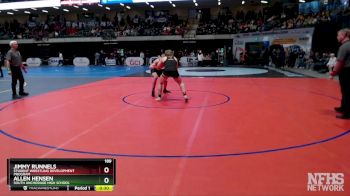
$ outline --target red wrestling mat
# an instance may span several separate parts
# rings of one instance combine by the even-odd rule
[[[338,106],[340,94],[337,82],[321,79],[203,78],[184,78],[185,83],[189,91],[189,103],[184,102],[178,87],[170,78],[169,89],[173,92],[166,96],[162,102],[157,102],[150,96],[152,78],[116,78],[50,93],[0,105],[0,144],[2,166],[0,170],[0,195],[61,195],[63,192],[9,192],[6,183],[6,158],[76,158],[113,157],[117,159],[117,183],[114,193],[68,192],[71,195],[211,195],[349,195],[350,157],[350,121],[336,119],[333,107]],[[308,173],[343,173],[345,177],[344,192],[307,191]]]

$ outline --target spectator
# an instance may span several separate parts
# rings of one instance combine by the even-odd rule
[[[95,54],[95,65],[99,65],[100,61],[100,54],[101,53],[97,52]]]
[[[301,48],[298,52],[297,58],[295,63],[295,67],[300,68],[300,67],[304,67],[305,68],[304,60],[305,54],[304,50],[302,49]]]
[[[126,16],[124,12],[118,12],[115,17],[114,21],[110,21],[106,16],[88,21],[69,21],[59,16],[56,16],[49,20],[45,21],[40,21],[37,19],[31,19],[25,24],[21,24],[15,20],[11,22],[6,22],[0,26],[0,39],[33,39],[40,40],[49,38],[70,36],[101,37],[108,39],[114,38],[120,36],[148,36],[171,35],[182,35],[186,34],[188,21],[180,20],[177,15],[164,14],[160,15],[152,14],[147,14],[144,18],[137,16],[134,17]],[[350,24],[349,16],[350,9],[343,11],[333,12],[326,11],[313,14],[300,14],[300,15],[269,12],[264,14],[251,11],[245,13],[242,11],[237,12],[235,18],[230,10],[226,12],[220,12],[217,19],[209,20],[201,20],[196,32],[198,35],[205,34],[231,34],[249,32],[266,31],[278,29],[283,29],[300,28],[314,26],[319,23],[327,22],[332,20],[346,26]],[[209,18],[204,16],[200,18]]]
[[[331,53],[330,56],[329,60],[327,64],[328,70],[329,68],[329,73],[331,73],[332,72],[337,60],[337,58],[336,58],[334,53]]]
[[[203,62],[204,56],[201,50],[199,50],[197,56],[198,62],[198,66],[202,66],[201,67],[203,66]]]
[[[143,51],[141,51],[140,54],[140,59],[141,57],[144,61],[145,66],[146,64],[145,59],[145,55]]]
[[[100,62],[102,65],[103,66],[107,65],[105,63],[105,61],[106,55],[104,51],[102,49],[100,52]]]
[[[59,53],[59,55],[58,60],[59,58],[58,65],[60,66],[64,65],[64,60],[63,55],[60,51]]]

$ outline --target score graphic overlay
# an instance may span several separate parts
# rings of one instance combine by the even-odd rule
[[[0,0],[0,10],[22,9],[37,8],[50,7],[59,6],[61,5],[60,0]]]
[[[110,4],[127,3],[144,3],[148,2],[146,3],[161,2],[169,2],[169,0],[100,0],[100,3],[103,4]],[[188,0],[171,0],[175,2],[176,1],[190,1]]]
[[[100,0],[61,0],[61,5],[72,5],[76,4],[80,5],[87,4],[95,4],[100,3]]]
[[[116,170],[116,159],[106,158],[108,159],[8,159],[7,166],[8,177],[7,182],[11,191],[113,191],[116,182],[116,178],[115,174]]]

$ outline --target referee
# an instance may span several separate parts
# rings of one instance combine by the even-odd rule
[[[337,59],[337,61],[333,71],[330,74],[332,79],[335,75],[339,75],[339,81],[342,95],[341,106],[334,109],[338,112],[342,114],[335,117],[342,119],[350,119],[350,29],[346,28],[347,29],[342,29],[338,32],[337,36],[337,40],[342,44],[339,49]]]
[[[21,96],[25,96],[29,95],[28,93],[24,92],[24,79],[21,68],[22,69],[26,72],[26,70],[22,62],[22,58],[20,52],[16,49],[18,49],[18,45],[17,41],[11,41],[9,44],[11,48],[7,53],[5,57],[5,65],[8,69],[8,73],[12,76],[12,90],[13,94],[12,94],[14,99],[19,98],[16,91],[17,80],[19,80],[19,95]]]

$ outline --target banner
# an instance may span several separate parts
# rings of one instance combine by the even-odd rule
[[[27,58],[26,61],[27,66],[36,66],[34,67],[39,66],[43,63],[42,62],[40,58],[34,58],[36,57],[32,58]]]
[[[167,18],[163,17],[159,17],[161,18],[156,19],[158,23],[163,23],[167,22]]]
[[[275,44],[277,45],[281,45],[286,48],[292,45],[296,45],[303,49],[306,53],[310,52],[311,48],[313,32],[314,32],[314,28],[302,28],[298,29],[276,30],[273,31],[237,34],[233,36],[233,55],[238,59],[240,59],[240,53],[247,50],[246,45],[250,43],[266,43],[270,46]]]
[[[181,57],[180,60],[180,65],[184,67],[191,67],[196,66],[198,65],[198,61],[196,57]]]
[[[272,43],[273,45],[276,44],[280,45],[289,44],[296,44],[297,42],[298,41],[294,38],[283,38],[285,39],[281,38],[283,39],[274,39]]]
[[[105,61],[106,65],[109,66],[115,66],[116,64],[116,59],[110,59],[106,58]]]
[[[144,64],[144,60],[142,58],[138,57],[129,57],[125,60],[125,64],[128,66],[142,66]]]
[[[89,66],[90,64],[90,62],[88,58],[86,57],[76,57],[75,59],[74,57],[73,64],[76,66]]]
[[[50,57],[48,60],[48,65],[51,66],[58,66],[59,64],[59,57]]]

